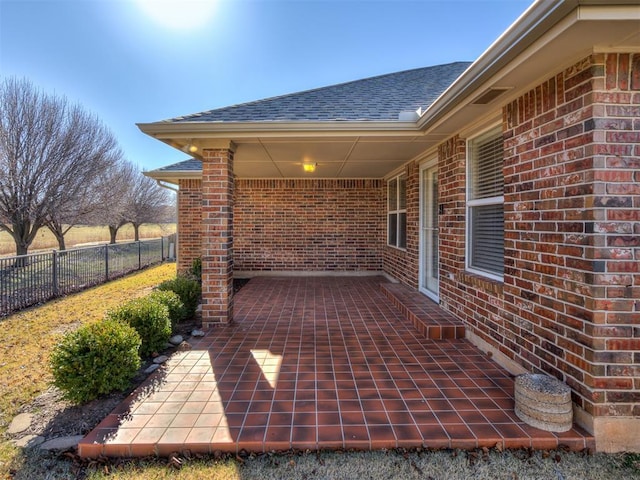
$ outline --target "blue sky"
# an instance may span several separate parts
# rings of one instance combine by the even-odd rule
[[[357,0],[182,0],[180,11],[170,11],[170,0],[0,0],[0,76],[24,76],[46,92],[61,94],[96,114],[115,134],[127,158],[147,170],[183,160],[186,155],[142,134],[135,125],[210,109],[402,70],[459,61],[474,61],[531,4],[533,0]],[[166,10],[143,4],[150,1],[165,2]],[[211,12],[196,11],[209,3]],[[160,18],[162,13],[169,13],[169,20]]]

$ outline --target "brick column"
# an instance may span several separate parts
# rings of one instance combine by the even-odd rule
[[[233,157],[235,146],[229,141],[225,148],[205,149],[203,153],[202,200],[202,260],[203,304],[202,319],[204,329],[214,324],[231,322],[233,315],[233,191],[234,187],[233,170]]]

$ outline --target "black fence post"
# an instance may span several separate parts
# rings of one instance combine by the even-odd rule
[[[105,246],[105,282],[107,282],[109,278],[109,258],[108,249],[109,245],[107,243]]]
[[[141,241],[139,241],[137,242],[138,250],[138,269],[139,271],[142,267],[141,256]]]
[[[161,236],[160,239],[160,245],[161,261],[162,263],[165,259],[164,248],[164,236]]]
[[[53,293],[54,297],[58,297],[59,293],[58,280],[58,258],[57,251],[54,249],[52,252],[52,275]]]

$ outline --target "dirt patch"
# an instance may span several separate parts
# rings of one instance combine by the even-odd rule
[[[73,405],[63,399],[60,391],[54,387],[50,387],[47,391],[36,398],[33,403],[23,410],[28,413],[32,413],[34,417],[29,429],[14,437],[18,438],[27,435],[38,435],[48,439],[67,436],[80,435],[86,435],[120,403],[126,396],[122,393],[110,395],[82,405]]]
[[[54,335],[63,335],[75,330],[81,326],[83,324],[79,321],[74,321],[76,322],[68,323],[70,324],[61,325],[51,330],[51,334]]]

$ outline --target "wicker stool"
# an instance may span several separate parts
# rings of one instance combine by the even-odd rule
[[[570,388],[565,384],[555,378],[540,374],[524,374],[516,377],[515,386],[515,413],[524,423],[543,430],[553,432],[566,432],[572,428],[573,418],[573,413]]]

